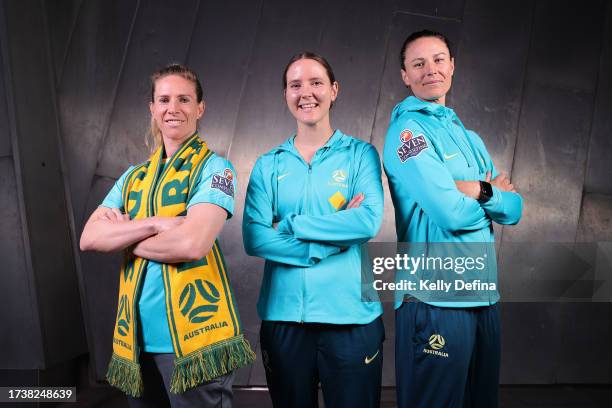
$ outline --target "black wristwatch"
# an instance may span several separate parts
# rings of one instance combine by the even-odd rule
[[[478,198],[478,202],[481,203],[485,203],[489,201],[492,197],[493,196],[493,192],[491,184],[489,182],[481,181],[480,182],[480,193]]]

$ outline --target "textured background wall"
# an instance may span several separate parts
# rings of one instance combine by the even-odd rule
[[[612,141],[612,5],[603,1],[570,2],[523,0],[511,2],[477,0],[429,1],[333,1],[313,0],[306,4],[281,0],[228,1],[96,0],[27,1],[18,9],[16,0],[3,2],[6,27],[3,33],[0,78],[0,156],[2,201],[0,255],[9,268],[0,295],[18,314],[2,311],[1,319],[13,329],[31,332],[30,360],[15,358],[24,347],[15,336],[1,336],[2,368],[34,368],[47,352],[44,346],[57,340],[40,333],[50,326],[41,323],[61,311],[45,306],[59,290],[58,271],[40,266],[40,275],[52,278],[37,293],[30,290],[35,275],[27,260],[31,251],[45,251],[26,238],[34,234],[48,240],[66,242],[73,247],[86,219],[128,165],[145,159],[144,136],[148,123],[149,73],[171,61],[187,63],[202,76],[207,108],[200,130],[212,149],[232,160],[241,183],[235,215],[227,224],[220,239],[231,273],[247,337],[257,349],[259,321],[255,309],[263,262],[245,255],[240,230],[246,184],[256,158],[291,135],[295,124],[283,101],[280,75],[289,57],[300,50],[315,50],[328,58],[340,82],[340,96],[332,115],[332,125],[371,143],[381,150],[391,108],[408,94],[400,79],[397,52],[406,34],[427,27],[447,33],[456,46],[455,80],[449,102],[467,126],[481,134],[498,167],[509,172],[525,199],[524,218],[519,226],[497,229],[502,270],[511,270],[516,255],[513,243],[526,241],[561,242],[612,240]],[[608,352],[610,304],[563,304],[507,303],[502,305],[503,333],[502,383],[612,383],[612,353]],[[71,284],[80,290],[83,324],[72,333],[84,342],[83,325],[97,378],[102,378],[109,357],[116,301],[118,257],[77,253],[74,260],[64,247],[65,258],[51,264],[72,264]],[[53,163],[63,160],[54,188],[69,192],[53,228],[36,222],[48,200],[28,198],[27,191],[43,187],[43,179],[23,177],[39,160],[25,146],[40,146]],[[387,333],[384,384],[393,385],[393,314],[386,304]],[[386,184],[385,222],[377,240],[394,241],[395,235],[392,205]],[[255,385],[266,383],[261,363],[240,371],[236,384]],[[43,50],[35,65],[20,46],[21,36]],[[26,78],[40,78],[49,99],[42,102]],[[40,120],[36,131],[49,137],[44,145],[25,124],[27,119]],[[539,254],[521,254],[528,266]],[[43,27],[25,34],[21,27]],[[15,106],[30,107],[29,111],[17,112]],[[67,297],[75,302],[75,292]]]

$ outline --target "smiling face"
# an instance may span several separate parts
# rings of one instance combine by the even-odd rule
[[[167,75],[156,80],[153,96],[153,100],[150,104],[150,109],[153,119],[160,130],[163,138],[164,144],[170,143],[174,145],[181,143],[191,136],[197,129],[197,120],[204,114],[204,101],[198,102],[194,83],[178,75]]]
[[[452,77],[454,70],[454,59],[451,58],[449,50],[444,41],[436,37],[421,37],[408,44],[405,52],[404,67],[401,71],[403,82],[410,87],[414,95],[421,100],[445,104],[445,97],[450,89],[452,82]]]
[[[287,70],[286,75],[286,83],[285,96],[288,108],[299,124],[310,126],[314,126],[318,124],[323,124],[329,127],[329,112],[332,102],[336,99],[338,92],[338,82],[331,82],[324,66],[318,62],[312,59],[300,59],[291,64]]]

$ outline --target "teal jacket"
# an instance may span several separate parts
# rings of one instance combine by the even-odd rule
[[[485,180],[487,172],[491,172],[494,179],[498,173],[483,142],[475,132],[466,129],[452,109],[433,103],[422,101],[412,96],[397,105],[392,112],[389,128],[386,137],[383,158],[384,167],[389,181],[391,196],[394,204],[397,238],[399,242],[457,242],[494,243],[492,222],[503,224],[515,224],[520,220],[522,212],[522,198],[518,193],[505,192],[493,187],[493,197],[482,205],[476,200],[466,196],[457,189],[455,180]],[[496,291],[487,302],[445,302],[437,306],[456,307],[480,306],[496,303],[500,296]],[[496,271],[494,246],[490,245],[493,251],[491,267]]]
[[[292,137],[280,146],[259,157],[253,169],[247,191],[243,221],[243,236],[246,253],[266,259],[257,312],[262,320],[329,323],[336,324],[367,324],[382,314],[381,302],[361,302],[361,245],[377,234],[381,224],[383,211],[383,194],[379,156],[373,146],[336,130],[327,143],[317,151],[309,164],[304,161],[295,148]],[[345,209],[347,203],[358,193],[364,193],[365,199],[358,208]],[[277,230],[271,225],[278,222]]]

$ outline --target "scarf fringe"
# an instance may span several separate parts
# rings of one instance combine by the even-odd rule
[[[175,367],[172,375],[170,389],[171,393],[182,393],[205,382],[226,374],[238,368],[254,362],[256,357],[250,346],[249,342],[241,334],[196,351],[189,355],[175,359]]]
[[[123,358],[113,353],[107,372],[106,377],[109,384],[119,389],[125,393],[133,397],[140,397],[143,393],[144,390],[142,376],[139,364]]]

